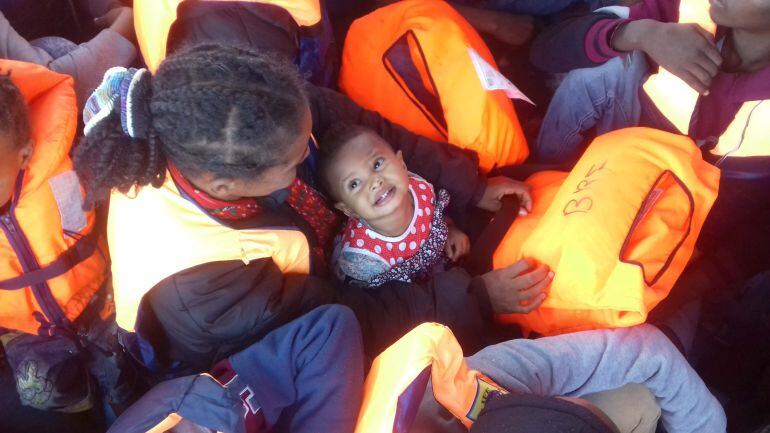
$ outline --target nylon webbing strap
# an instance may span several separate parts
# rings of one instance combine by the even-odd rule
[[[89,235],[80,239],[71,247],[50,264],[37,270],[25,273],[16,277],[0,281],[0,290],[18,290],[35,285],[44,283],[65,273],[92,255],[96,248],[96,240]]]

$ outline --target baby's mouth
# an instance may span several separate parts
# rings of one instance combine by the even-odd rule
[[[387,203],[393,198],[395,190],[394,186],[388,189],[379,195],[375,201],[374,204],[375,207],[379,207],[383,206]]]

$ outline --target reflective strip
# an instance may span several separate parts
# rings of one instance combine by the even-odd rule
[[[659,110],[678,130],[682,134],[687,135],[692,114],[699,96],[698,92],[682,80],[667,70],[661,67],[658,73],[650,76],[643,86],[644,90]],[[711,19],[709,12],[709,0],[681,0],[679,11],[679,23],[696,23],[713,35],[716,31],[716,25]]]
[[[718,144],[710,151],[713,155],[723,157],[717,162],[718,166],[726,157],[770,156],[770,110],[770,101],[753,101],[743,104],[732,122],[719,139]]]

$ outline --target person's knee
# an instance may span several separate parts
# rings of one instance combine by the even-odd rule
[[[359,347],[362,343],[360,326],[355,315],[351,309],[345,306],[333,304],[317,307],[311,313],[314,317],[309,320],[315,324],[323,324],[330,339],[337,341],[344,340]]]
[[[580,397],[593,404],[613,421],[621,433],[654,433],[661,414],[661,410],[652,393],[643,385],[633,383],[617,388]]]
[[[318,307],[314,310],[317,314],[323,318],[322,320],[332,323],[335,328],[342,328],[359,327],[358,323],[354,313],[349,307],[342,305],[332,304]]]
[[[626,86],[626,81],[630,78],[625,69],[624,64],[621,58],[615,58],[602,65],[590,68],[577,69],[569,72],[560,86],[559,91],[576,92],[580,91],[586,92],[595,100],[618,94],[621,89]]]
[[[639,384],[631,384],[626,386],[624,391],[627,393],[629,401],[634,403],[632,405],[638,409],[639,426],[649,426],[653,428],[653,432],[661,415],[661,409],[654,396],[648,388]],[[645,431],[640,429],[640,432]]]

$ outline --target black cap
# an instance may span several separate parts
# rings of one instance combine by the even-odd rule
[[[469,432],[474,433],[618,433],[617,427],[597,408],[586,402],[582,404],[556,397],[545,397],[533,395],[519,395],[509,394],[490,400]]]

